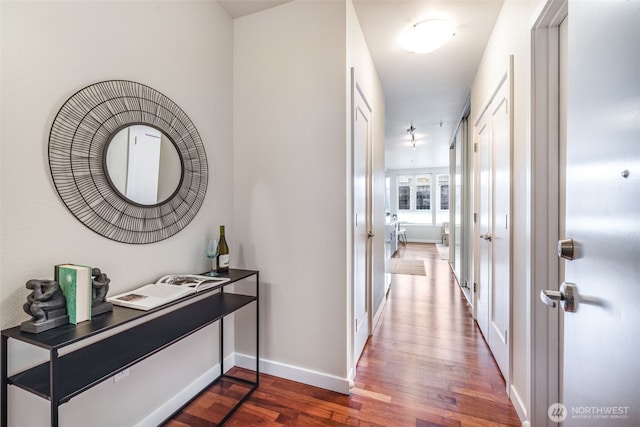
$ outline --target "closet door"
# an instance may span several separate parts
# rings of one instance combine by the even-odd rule
[[[511,82],[512,58],[508,69],[495,89],[494,94],[476,123],[477,162],[476,247],[476,320],[493,354],[507,384],[509,384],[510,360],[509,342],[510,320],[511,268],[511,152],[512,143]]]

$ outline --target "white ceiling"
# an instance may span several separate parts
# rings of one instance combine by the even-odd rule
[[[218,0],[218,1],[226,11],[230,14],[232,18],[235,18],[265,10],[293,0]]]
[[[385,92],[386,100],[386,169],[444,167],[448,166],[449,144],[461,114],[480,60],[504,0],[353,0],[355,10]],[[397,39],[408,26],[430,18],[445,18],[451,20],[456,28],[454,38],[443,47],[432,53],[421,55],[409,53],[398,46]],[[221,4],[234,18],[273,7],[291,0],[219,0]],[[412,148],[410,137],[406,131],[412,121],[416,131],[416,150]]]

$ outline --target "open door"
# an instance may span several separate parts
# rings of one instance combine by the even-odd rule
[[[638,118],[640,91],[638,75],[640,52],[640,2],[570,2],[568,28],[568,74],[565,237],[558,244],[559,255],[564,259],[565,279],[559,291],[547,290],[540,295],[548,305],[563,308],[563,366],[561,402],[551,404],[548,413],[550,420],[568,427],[587,426],[621,426],[640,425],[640,389],[638,385],[640,366],[637,361],[640,345],[638,326],[640,322],[640,159],[640,122]]]

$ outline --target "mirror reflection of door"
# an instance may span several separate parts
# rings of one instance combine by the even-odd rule
[[[153,128],[146,126],[131,126],[129,129],[128,148],[128,163],[125,196],[131,200],[147,205],[156,204],[158,199],[158,182],[160,159],[161,137],[161,132]]]
[[[181,160],[173,143],[160,131],[152,127],[144,125],[133,125],[125,128],[114,135],[108,147],[106,162],[106,171],[113,186],[128,199],[136,203],[144,205],[153,205],[166,200],[172,195],[179,185],[181,177]]]

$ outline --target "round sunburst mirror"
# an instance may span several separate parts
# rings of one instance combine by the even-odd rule
[[[63,202],[75,217],[92,230],[110,239],[125,243],[141,244],[157,242],[178,233],[195,217],[204,200],[208,178],[207,160],[203,144],[195,126],[184,112],[172,101],[161,93],[147,86],[132,81],[112,80],[97,83],[83,88],[68,99],[61,108],[54,120],[49,137],[49,163],[54,184]]]

